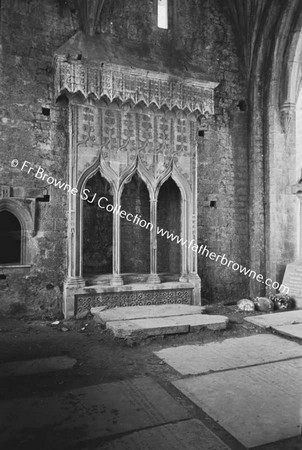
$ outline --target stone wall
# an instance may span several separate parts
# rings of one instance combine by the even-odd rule
[[[171,69],[183,76],[189,66],[202,76],[210,77],[220,83],[216,91],[216,115],[210,119],[201,118],[198,149],[198,244],[206,244],[210,250],[222,254],[240,264],[249,266],[248,206],[247,111],[245,105],[246,96],[244,77],[231,27],[214,0],[175,1],[170,16],[170,31],[157,29],[155,1],[140,0],[141,6],[137,9],[137,0],[106,1],[96,33],[108,33],[120,39],[121,43],[126,39],[140,44],[142,61],[155,47]],[[65,43],[79,28],[78,14],[72,1],[4,0],[1,7],[1,111],[0,184],[23,188],[25,198],[44,198],[44,183],[19,168],[24,159],[36,166],[40,165],[51,175],[65,182],[67,175],[68,121],[67,106],[63,98],[56,103],[53,94],[52,60],[55,50]],[[53,311],[61,309],[63,279],[66,274],[66,195],[60,190],[53,188],[48,191],[50,201],[36,201],[35,231],[30,238],[32,267],[2,270],[7,276],[7,286],[0,291],[0,310],[18,310]],[[248,293],[249,279],[199,254],[198,270],[202,281],[202,296],[212,301],[235,299]],[[20,162],[17,168],[10,168],[10,161],[16,157]]]
[[[142,6],[139,10],[135,1],[124,2],[120,1],[105,4],[99,30],[129,39],[145,43],[145,50],[147,54],[151,45],[159,47],[169,65],[185,73],[186,65],[192,65],[200,73],[212,76],[220,84],[216,91],[216,103],[215,116],[211,119],[202,118],[201,122],[198,152],[198,243],[207,245],[210,250],[227,257],[235,262],[249,267],[249,241],[248,156],[247,145],[248,113],[244,69],[238,55],[237,44],[234,39],[231,26],[223,15],[215,1],[175,1],[169,19],[174,29],[168,31],[157,29],[155,2],[144,0]],[[226,268],[199,254],[198,271],[201,281],[201,295],[211,301],[222,301],[233,300],[248,294],[249,279],[230,268]],[[211,200],[216,202],[214,207],[210,206]]]
[[[78,25],[76,16],[69,11],[63,10],[57,1],[8,0],[1,2],[1,33],[0,120],[0,184],[11,186],[14,196],[46,200],[45,183],[20,169],[24,160],[28,160],[33,167],[41,166],[48,173],[62,180],[66,179],[67,163],[68,120],[66,106],[63,102],[56,104],[53,97],[53,84],[52,61],[54,51],[76,32]],[[0,287],[0,311],[27,312],[33,311],[44,314],[61,310],[62,286],[66,268],[66,197],[62,192],[51,188],[49,201],[36,201],[35,231],[29,237],[31,268],[1,268],[0,273],[7,277]],[[10,162],[15,158],[19,160],[19,167],[12,168]],[[15,187],[22,187],[17,193]]]

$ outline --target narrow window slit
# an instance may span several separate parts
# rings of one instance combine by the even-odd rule
[[[168,0],[157,0],[157,24],[158,28],[167,29],[168,29]]]

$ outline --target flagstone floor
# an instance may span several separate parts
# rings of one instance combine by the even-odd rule
[[[9,450],[28,449],[49,449],[168,450],[240,450],[248,448],[267,450],[297,450],[302,448],[301,432],[302,356],[301,340],[273,334],[271,330],[243,320],[246,314],[235,314],[232,308],[226,308],[220,313],[229,316],[230,320],[227,330],[203,330],[199,333],[150,339],[138,345],[130,347],[113,338],[111,333],[89,319],[52,325],[53,320],[21,320],[0,318],[0,447]]]

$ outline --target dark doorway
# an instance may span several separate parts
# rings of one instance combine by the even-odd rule
[[[121,273],[131,273],[144,274],[150,272],[150,224],[150,208],[149,193],[145,183],[136,173],[132,178],[130,182],[125,185],[122,193],[121,202],[122,209],[133,215],[133,220],[121,219],[120,225],[121,235]]]
[[[159,193],[157,207],[157,219],[158,229],[163,229],[163,232],[167,231],[180,238],[181,236],[181,194],[179,189],[175,182],[170,177],[162,186]],[[180,274],[181,270],[181,243],[177,243],[177,237],[173,240],[167,238],[167,234],[163,236],[158,233],[157,240],[157,259],[158,273],[173,274]]]
[[[0,214],[0,264],[21,264],[21,226],[19,221],[14,214],[7,211],[2,211]]]
[[[98,274],[112,274],[113,237],[113,213],[106,210],[106,206],[113,203],[113,197],[111,191],[110,183],[98,173],[87,181],[85,188],[90,191],[84,191],[88,196],[87,200],[83,200],[83,275]],[[107,200],[103,199],[99,202],[101,197],[105,197]]]

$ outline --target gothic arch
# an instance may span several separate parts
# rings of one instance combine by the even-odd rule
[[[13,198],[6,198],[1,200],[0,201],[0,212],[6,211],[9,212],[15,216],[19,222],[21,227],[21,249],[20,264],[30,264],[30,256],[29,241],[31,236],[34,232],[34,219],[31,215],[29,211],[17,200]]]
[[[301,5],[297,6],[293,5],[284,16],[274,51],[274,69],[280,72],[280,81],[277,85],[279,91],[276,98],[279,98],[280,108],[283,109],[291,105],[295,105],[298,97],[301,86],[302,76],[301,65],[302,67],[302,20]],[[279,55],[283,55],[282,59]]]
[[[180,172],[176,166],[173,160],[171,160],[170,164],[157,180],[155,191],[155,198],[157,198],[159,191],[161,187],[170,176],[174,180],[180,190],[182,197],[183,201],[188,201],[191,199],[192,195],[191,187],[185,178]]]
[[[263,157],[264,189],[263,194],[267,199],[264,203],[264,238],[265,264],[266,276],[276,280],[282,284],[284,271],[287,263],[295,260],[297,249],[298,219],[298,203],[294,196],[290,195],[291,187],[297,180],[296,110],[299,93],[301,89],[302,73],[302,3],[298,0],[294,0],[282,3],[283,11],[276,20],[274,33],[266,54],[268,60],[262,59],[262,72],[258,73],[265,82],[263,96],[263,121],[264,125],[263,136]],[[286,211],[286,214],[277,214],[277,211]]]
[[[99,171],[104,178],[109,182],[112,187],[114,191],[114,195],[118,194],[117,193],[117,187],[116,176],[114,172],[104,160],[102,157],[101,151],[100,154],[92,165],[86,169],[80,177],[77,186],[78,192],[80,192],[85,185],[87,181],[91,178]]]
[[[83,273],[83,200],[80,195],[88,180],[90,179],[99,172],[104,179],[109,183],[113,190],[113,196],[114,202],[116,202],[117,196],[117,185],[114,172],[103,159],[101,151],[99,155],[91,166],[86,169],[79,179],[77,184],[78,194],[76,198],[74,232],[75,238],[73,242],[75,257],[76,272],[81,278]]]
[[[119,192],[119,198],[121,194],[122,194],[124,186],[127,182],[127,181],[131,179],[136,172],[144,182],[146,185],[149,193],[150,199],[150,200],[154,199],[154,181],[146,169],[138,154],[135,160],[131,166],[127,169],[125,171],[122,175],[120,180],[118,192]]]

